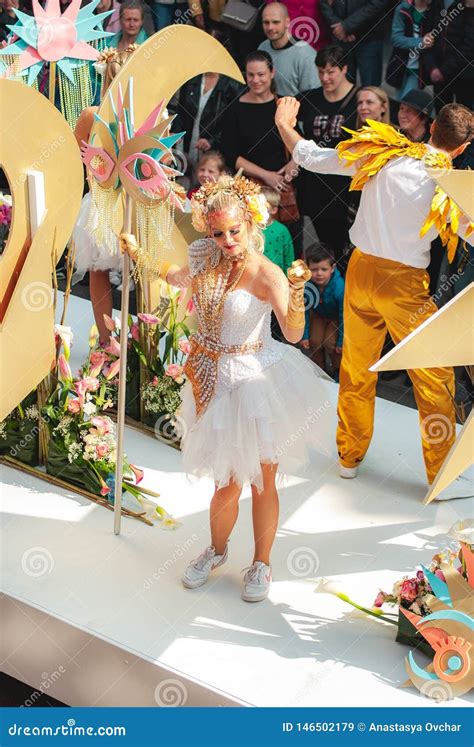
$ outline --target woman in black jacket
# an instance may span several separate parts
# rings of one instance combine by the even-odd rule
[[[215,73],[206,73],[195,77],[182,86],[180,90],[177,106],[174,111],[172,103],[169,110],[177,115],[172,126],[173,132],[185,131],[183,148],[193,166],[197,163],[201,154],[209,150],[221,150],[221,144],[224,114],[234,101],[238,99],[244,88],[241,84],[226,76]]]

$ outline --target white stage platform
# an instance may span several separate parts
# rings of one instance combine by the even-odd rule
[[[320,457],[304,475],[295,475],[281,491],[281,519],[273,556],[274,581],[268,601],[249,605],[240,600],[241,569],[252,561],[251,507],[248,488],[243,494],[238,524],[231,539],[229,560],[201,590],[184,590],[179,579],[184,565],[208,543],[208,506],[213,484],[205,480],[191,485],[180,470],[180,453],[147,435],[127,428],[125,449],[131,461],[145,468],[145,484],[161,494],[161,502],[183,524],[171,533],[124,517],[120,537],[113,534],[113,513],[78,496],[9,468],[3,468],[3,671],[73,706],[241,705],[258,706],[417,706],[437,705],[414,690],[397,688],[406,678],[403,661],[409,649],[395,642],[395,627],[354,613],[340,599],[312,592],[320,576],[340,580],[351,598],[369,606],[380,587],[388,591],[398,577],[412,572],[446,544],[446,532],[456,520],[469,516],[473,507],[466,499],[422,506],[425,484],[416,411],[379,399],[374,442],[358,479],[347,482],[338,478],[335,459]],[[72,297],[68,318],[83,339],[76,338],[73,361],[78,364],[85,358],[90,311],[87,303]],[[450,705],[468,706],[469,698],[459,698]]]

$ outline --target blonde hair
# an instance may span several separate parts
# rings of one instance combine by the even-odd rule
[[[191,199],[193,225],[199,232],[209,232],[209,217],[212,213],[237,209],[241,211],[244,219],[248,224],[249,242],[249,249],[262,253],[264,248],[264,237],[261,229],[265,226],[268,219],[268,210],[265,198],[261,191],[260,186],[244,177],[232,177],[224,174],[215,182],[206,183],[194,193]]]
[[[390,121],[390,105],[389,98],[387,92],[383,88],[374,86],[366,86],[361,88],[360,88],[356,95],[357,97],[357,104],[360,93],[367,91],[374,93],[382,104],[385,104],[385,111],[382,113],[380,121],[389,125]],[[360,129],[364,124],[359,115],[357,115],[356,129]]]
[[[226,165],[225,160],[223,156],[219,151],[215,150],[209,150],[200,156],[197,166],[197,169],[205,164],[209,161],[215,161],[220,174],[224,174],[226,171]]]
[[[277,190],[272,187],[263,184],[261,191],[265,198],[266,198],[267,202],[271,208],[279,208],[281,201],[281,193]]]

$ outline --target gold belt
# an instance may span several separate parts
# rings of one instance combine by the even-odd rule
[[[202,414],[213,397],[217,380],[218,361],[222,354],[236,355],[256,352],[262,349],[263,345],[262,341],[233,345],[227,345],[219,341],[207,337],[198,332],[190,337],[191,350],[187,359],[184,370],[185,374],[191,382],[198,416]]]

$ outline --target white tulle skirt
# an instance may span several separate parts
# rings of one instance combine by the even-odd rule
[[[254,484],[259,490],[263,489],[261,463],[278,463],[279,485],[289,475],[296,473],[309,462],[314,451],[336,456],[335,442],[337,387],[321,369],[297,349],[284,344],[273,342],[283,348],[281,358],[258,374],[242,381],[236,386],[215,396],[200,418],[196,419],[195,402],[190,381],[185,382],[182,394],[182,404],[177,414],[182,435],[182,449],[183,465],[188,477],[211,477],[219,487],[223,487],[233,480],[240,484]]]
[[[93,232],[98,220],[98,214],[89,192],[83,198],[77,221],[72,234],[72,238],[75,243],[75,272],[73,278],[73,283],[77,282],[83,278],[87,271],[100,271],[121,270],[121,257],[118,246],[118,240],[113,248],[97,245]]]

